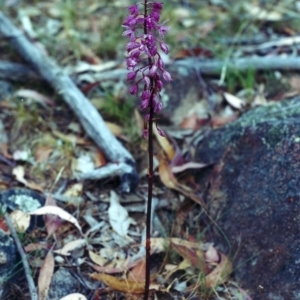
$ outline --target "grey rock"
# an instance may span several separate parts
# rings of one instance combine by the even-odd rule
[[[60,268],[59,270],[54,273],[49,291],[48,295],[47,300],[58,300],[63,297],[69,295],[67,294],[75,293],[80,291],[80,285],[77,279],[72,276],[70,272],[66,269],[64,268]]]
[[[9,288],[9,282],[13,280],[13,276],[15,275],[17,264],[17,258],[16,247],[12,238],[1,230],[0,231],[0,299],[3,299],[5,295]]]
[[[254,109],[245,114],[238,120],[222,128],[210,132],[197,147],[195,160],[214,165],[199,173],[198,181],[203,190],[210,215],[217,223],[213,233],[216,241],[228,254],[232,258],[235,270],[234,274],[235,278],[244,288],[249,290],[254,299],[298,299],[300,282],[300,131],[300,97],[267,106]]]

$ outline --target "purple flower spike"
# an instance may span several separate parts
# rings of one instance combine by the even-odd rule
[[[137,15],[139,13],[138,9],[138,5],[136,4],[134,5],[133,5],[129,7],[128,8],[129,13],[132,15]]]
[[[165,25],[166,21],[160,23],[160,19],[163,3],[155,1],[153,2],[146,2],[146,11],[141,4],[141,11],[139,11],[139,4],[135,4],[128,7],[129,14],[125,19],[123,25],[125,31],[121,35],[128,37],[129,41],[126,48],[129,57],[125,60],[128,71],[127,80],[136,82],[129,90],[130,94],[137,95],[139,94],[138,88],[141,81],[143,85],[143,91],[140,95],[141,101],[141,109],[146,111],[145,122],[149,122],[151,116],[160,112],[162,108],[162,104],[160,100],[159,94],[163,87],[163,81],[168,82],[172,81],[171,75],[165,70],[165,65],[159,53],[159,49],[167,55],[169,52],[169,48],[162,40],[165,34],[169,31],[170,27]],[[143,136],[145,139],[148,135],[147,127],[143,132]],[[165,136],[164,132],[157,127],[159,134]],[[147,65],[143,62],[148,61]]]
[[[134,80],[137,74],[137,72],[135,71],[133,72],[129,72],[127,76],[127,80],[130,81],[130,80]]]

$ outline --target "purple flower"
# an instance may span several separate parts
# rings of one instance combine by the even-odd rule
[[[159,26],[158,29],[159,34],[162,39],[163,39],[165,34],[170,30],[170,27],[169,26],[165,26],[163,25],[165,22]]]
[[[156,11],[160,13],[163,7],[163,3],[159,2],[153,2],[152,7],[153,11]]]
[[[152,77],[156,74],[158,68],[157,65],[154,64],[154,66],[153,64],[149,71],[149,76]]]
[[[169,49],[167,45],[166,44],[161,42],[160,45],[161,50],[165,53],[168,54],[169,53]]]
[[[137,74],[137,72],[135,71],[133,72],[129,72],[127,76],[127,80],[130,81],[130,80],[134,80]]]
[[[157,62],[158,68],[159,66],[159,69],[163,70],[165,65],[164,64],[164,63],[160,57],[159,57]]]
[[[128,90],[131,94],[140,96],[141,100],[141,109],[146,111],[143,135],[145,139],[148,135],[147,122],[149,122],[150,116],[149,112],[151,112],[150,108],[152,107],[155,114],[160,112],[162,108],[162,103],[159,94],[163,87],[163,81],[169,82],[172,81],[171,75],[165,70],[165,65],[158,51],[158,46],[163,53],[169,54],[169,48],[162,40],[167,32],[169,31],[170,27],[165,25],[166,21],[159,23],[161,13],[163,6],[163,2],[146,2],[146,14],[143,6],[139,13],[139,3],[128,7],[129,14],[125,19],[122,25],[125,29],[121,35],[128,37],[129,41],[126,48],[129,57],[125,60],[128,71],[127,80],[132,80],[136,83]],[[141,94],[139,94],[139,85],[142,81],[144,86]],[[165,137],[165,133],[161,129],[157,127],[159,134]],[[145,61],[147,62],[145,66]]]
[[[149,100],[151,96],[151,94],[149,90],[145,90],[142,92],[141,99],[144,100]]]
[[[130,94],[132,94],[133,95],[138,93],[138,88],[137,84],[133,85],[129,90]]]
[[[172,81],[171,75],[166,71],[163,71],[163,76],[164,80],[168,82]]]
[[[162,107],[162,102],[160,101],[158,101],[155,106],[154,111],[155,113],[159,113],[161,111]]]
[[[138,8],[138,4],[134,4],[136,5],[129,6],[128,9],[129,13],[132,15],[137,15],[139,13]]]
[[[163,84],[161,80],[157,80],[156,83],[156,88],[159,90],[157,91],[161,91],[163,86]]]
[[[129,70],[135,69],[133,68],[137,65],[137,61],[134,59],[129,57],[126,61],[128,71]]]

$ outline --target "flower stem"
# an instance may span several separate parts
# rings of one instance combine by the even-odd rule
[[[148,135],[148,177],[148,196],[146,218],[146,250],[145,283],[145,287],[144,300],[148,300],[149,295],[150,277],[150,262],[151,240],[150,242],[151,234],[151,219],[152,203],[153,181],[153,122],[154,110],[152,98],[153,98],[154,83],[152,78],[150,78],[150,85],[152,88],[149,107]],[[148,0],[144,0],[144,15],[146,20],[147,14],[147,10]],[[147,28],[146,21],[144,21],[144,33],[147,34],[148,32]],[[149,66],[153,65],[152,64],[152,60],[149,56],[148,61]]]

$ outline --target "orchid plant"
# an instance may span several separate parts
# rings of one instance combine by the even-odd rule
[[[144,300],[148,300],[150,279],[150,250],[151,246],[150,239],[151,210],[152,202],[153,174],[153,124],[155,124],[159,134],[165,137],[165,133],[157,126],[155,115],[161,111],[162,107],[162,103],[160,93],[165,82],[169,82],[172,80],[171,76],[165,69],[165,65],[160,54],[159,49],[167,55],[170,49],[163,41],[164,36],[170,28],[165,25],[166,21],[160,22],[161,11],[164,3],[145,0],[141,3],[138,3],[128,7],[129,14],[125,19],[122,26],[126,29],[122,35],[128,37],[129,41],[126,47],[128,55],[126,62],[128,71],[127,80],[134,82],[129,91],[131,95],[137,95],[141,100],[140,108],[145,112],[144,125],[142,136],[144,139],[148,138],[148,153],[149,157],[148,176],[148,195],[147,210],[146,233],[146,269],[145,292]],[[141,93],[139,87],[141,83],[143,86]],[[139,10],[140,6],[144,9]]]

